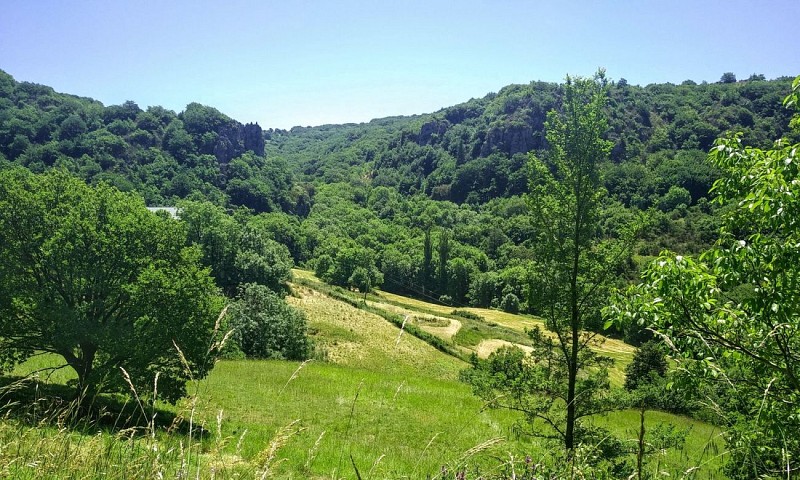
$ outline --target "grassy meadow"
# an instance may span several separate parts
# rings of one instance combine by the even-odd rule
[[[549,461],[554,450],[512,427],[519,418],[511,412],[488,410],[458,378],[458,372],[468,366],[462,359],[446,354],[376,314],[332,298],[311,287],[314,278],[299,270],[295,275],[308,281],[293,286],[289,302],[306,313],[316,348],[315,359],[305,362],[238,360],[220,360],[207,378],[188,387],[191,395],[176,406],[156,405],[156,428],[117,429],[94,425],[72,428],[48,413],[18,415],[12,407],[0,422],[0,478],[272,478],[305,479],[453,478],[456,471],[466,471],[468,478],[507,478],[512,468],[522,468],[526,454],[536,463]],[[651,457],[673,476],[697,465],[690,478],[717,478],[722,447],[718,429],[693,420],[657,412],[647,412],[647,429],[666,421],[690,430],[684,448]],[[379,292],[368,298],[372,308],[384,308],[392,314],[417,317],[417,326],[435,334],[437,328],[452,327],[450,320],[458,320],[462,326],[445,340],[458,344],[460,331],[479,321],[451,316],[452,309]],[[523,343],[524,328],[536,319],[480,309],[469,309],[487,319],[470,340],[460,345],[466,353],[486,341]],[[623,411],[592,419],[633,445],[639,422],[638,412]],[[55,358],[41,355],[11,373],[18,378],[53,364]],[[48,384],[61,385],[72,377],[65,368],[48,377],[37,374],[44,393]],[[631,347],[611,341],[600,347],[622,359],[630,360]],[[13,393],[0,394],[0,406],[13,401]],[[512,341],[490,336],[498,331]]]

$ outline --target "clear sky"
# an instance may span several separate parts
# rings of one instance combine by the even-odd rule
[[[590,75],[602,65],[611,79],[626,78],[630,84],[718,80],[724,72],[734,72],[740,80],[758,72],[769,78],[800,74],[800,0],[709,0],[542,1],[412,0],[406,1],[304,0],[150,1],[4,0],[0,6],[0,67],[17,79],[53,86],[57,91],[95,98],[107,105],[133,100],[141,106],[160,105],[179,112],[191,101],[207,104],[240,121],[275,128],[366,121],[380,117],[430,112],[490,93],[512,83],[526,83],[533,80],[561,81],[565,74]]]

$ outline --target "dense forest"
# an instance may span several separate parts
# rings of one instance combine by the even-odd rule
[[[211,204],[226,210],[240,226],[250,225],[270,240],[286,246],[295,264],[312,266],[321,277],[336,285],[369,285],[460,306],[469,305],[538,313],[537,293],[529,287],[536,274],[533,243],[538,237],[523,195],[528,191],[528,153],[542,154],[547,148],[544,130],[547,112],[560,107],[565,86],[540,82],[508,86],[495,93],[426,115],[378,119],[368,123],[274,130],[237,122],[211,107],[191,103],[179,114],[155,105],[142,110],[135,102],[105,106],[95,100],[57,93],[48,87],[17,81],[3,72],[0,81],[0,159],[39,172],[52,168],[63,169],[94,185],[102,181],[124,191],[137,191],[149,206],[173,206],[188,200],[205,212],[216,211]],[[742,131],[745,144],[762,147],[787,133],[791,113],[780,105],[791,84],[789,77],[768,81],[758,74],[740,82],[727,73],[718,83],[630,85],[623,79],[606,83],[610,159],[601,166],[604,192],[601,226],[603,236],[612,237],[641,211],[650,211],[651,227],[643,234],[630,263],[619,271],[621,280],[633,277],[638,264],[665,248],[686,253],[699,252],[713,242],[718,222],[707,192],[719,173],[704,159],[715,138],[727,131]],[[228,275],[224,266],[214,265],[216,276]]]

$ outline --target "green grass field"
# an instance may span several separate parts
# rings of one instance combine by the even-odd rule
[[[510,412],[489,410],[456,377],[468,364],[399,329],[383,317],[329,297],[308,286],[294,285],[290,303],[306,312],[319,358],[305,363],[279,361],[221,360],[207,378],[189,387],[192,396],[176,406],[161,406],[163,417],[173,414],[203,426],[206,432],[202,440],[179,433],[156,432],[131,438],[129,433],[91,428],[77,432],[52,420],[38,422],[9,416],[0,421],[0,478],[140,478],[144,477],[241,478],[346,479],[359,478],[436,478],[445,464],[451,473],[465,468],[469,478],[489,478],[509,467],[512,457],[519,466],[527,454],[535,461],[547,461],[553,451],[511,428],[518,417]],[[665,421],[690,430],[683,450],[652,457],[673,473],[700,465],[693,478],[715,478],[721,462],[722,443],[715,428],[693,420],[653,411],[647,417],[648,430]],[[624,411],[593,419],[630,443],[635,439],[639,413]],[[381,293],[370,300],[395,305],[413,312],[450,318],[451,308],[437,313],[437,306]],[[476,309],[484,318],[513,331],[530,319]],[[52,365],[56,358],[44,356],[29,361],[13,373],[20,375]],[[72,378],[66,368],[39,380],[61,384]],[[630,354],[627,346],[616,353],[623,357]]]

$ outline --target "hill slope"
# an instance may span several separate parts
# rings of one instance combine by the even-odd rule
[[[544,127],[547,112],[560,107],[563,86],[554,83],[532,82],[526,85],[509,85],[494,93],[431,114],[381,119],[358,125],[330,125],[270,132],[266,146],[269,153],[288,159],[306,179],[326,182],[366,180],[374,186],[391,186],[405,194],[421,192],[435,199],[473,203],[523,193],[527,186],[523,167],[527,152],[545,150]],[[722,133],[729,130],[744,132],[745,143],[764,146],[786,132],[790,113],[781,107],[781,100],[789,90],[791,79],[786,77],[768,82],[755,74],[747,81],[698,85],[690,81],[680,84],[629,85],[623,78],[610,84],[607,110],[610,126],[608,137],[614,144],[612,159],[616,165],[630,163],[648,170],[657,170],[661,160],[678,156],[677,152],[705,152]],[[708,173],[695,168],[692,175],[676,184],[690,190],[694,200],[705,195],[709,185]],[[675,181],[662,184],[640,185],[638,205],[643,208],[652,194],[663,194]],[[632,200],[620,185],[610,184],[611,194],[626,194],[625,202]],[[626,173],[644,174],[640,168],[627,167]]]
[[[197,384],[192,397],[172,411],[210,430],[202,444],[176,432],[133,440],[91,430],[85,435],[49,428],[45,422],[30,428],[11,417],[0,421],[0,471],[26,478],[77,476],[104,474],[108,478],[121,478],[127,475],[176,476],[186,451],[191,453],[192,477],[198,470],[201,478],[228,478],[266,474],[266,478],[356,478],[354,463],[365,478],[424,478],[437,475],[444,464],[451,473],[464,468],[472,479],[479,471],[486,477],[507,470],[514,461],[517,471],[523,471],[525,454],[537,462],[547,463],[551,455],[549,448],[512,427],[518,416],[509,412],[487,410],[466,385],[452,378],[466,364],[405,333],[382,317],[360,310],[307,286],[295,285],[296,296],[289,300],[308,314],[316,341],[328,351],[328,360],[308,362],[221,360],[207,378]],[[721,447],[715,427],[676,416],[656,413],[648,416],[648,430],[665,421],[690,430],[684,449],[658,457],[666,471],[683,471],[689,466],[703,464],[699,472],[703,478],[718,478],[719,459],[710,454]],[[595,420],[633,443],[638,416],[623,412]],[[391,302],[420,308],[418,301],[393,296]],[[15,373],[20,374],[37,367],[29,364]],[[71,451],[67,459],[53,453]]]

